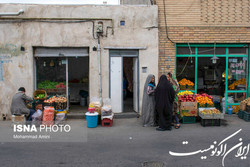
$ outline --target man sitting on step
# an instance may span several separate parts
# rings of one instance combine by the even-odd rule
[[[27,121],[31,121],[32,119],[32,117],[31,117],[35,112],[36,111],[32,109],[28,109],[26,106],[26,101],[33,101],[33,98],[26,95],[25,93],[25,89],[24,87],[20,87],[18,90],[18,92],[13,96],[11,106],[11,114],[14,115],[18,116],[23,115],[25,115],[27,117]]]

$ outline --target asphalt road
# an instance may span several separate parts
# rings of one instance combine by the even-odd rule
[[[137,118],[125,119],[116,119],[113,127],[100,127],[92,129],[86,128],[86,120],[69,120],[68,123],[74,131],[75,135],[70,135],[66,141],[52,142],[48,141],[44,142],[13,142],[1,141],[0,146],[0,166],[7,167],[37,167],[75,167],[79,166],[84,167],[142,167],[142,162],[162,162],[168,167],[218,167],[222,166],[222,162],[223,156],[211,156],[212,150],[204,151],[209,148],[216,140],[215,148],[221,141],[239,130],[241,131],[223,143],[227,144],[226,155],[224,161],[226,167],[250,167],[250,157],[247,153],[244,160],[239,157],[235,157],[239,147],[229,152],[229,150],[241,142],[240,139],[242,139],[242,147],[250,144],[250,123],[240,119],[235,115],[232,116],[226,116],[226,121],[219,127],[202,127],[199,123],[193,124],[182,124],[181,128],[170,131],[159,132],[152,127],[142,127],[140,122]],[[205,152],[180,157],[170,155],[169,151],[180,153],[190,153],[198,150],[202,150]],[[0,122],[0,136],[8,136],[9,134],[3,130],[9,127],[9,122]],[[75,140],[78,134],[84,132],[86,138]]]

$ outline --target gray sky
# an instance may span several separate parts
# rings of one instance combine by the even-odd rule
[[[103,1],[107,1],[107,4],[110,5],[115,5],[119,4],[119,1],[121,0],[0,0],[0,3],[20,3],[37,4],[103,4]]]

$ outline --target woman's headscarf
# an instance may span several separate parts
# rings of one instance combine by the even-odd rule
[[[155,76],[153,74],[149,74],[144,85],[144,91],[142,92],[147,92],[147,88],[151,82],[153,77]]]
[[[175,92],[172,86],[168,80],[166,76],[167,75],[162,75],[159,80],[159,82],[155,91],[156,105],[156,107],[163,107],[171,105],[173,103],[175,95]]]

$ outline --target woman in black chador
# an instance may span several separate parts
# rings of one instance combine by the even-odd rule
[[[175,92],[172,86],[168,80],[166,76],[167,75],[162,75],[159,80],[159,82],[156,88],[155,93],[155,103],[156,110],[158,117],[158,122],[157,120],[159,127],[155,129],[157,130],[162,131],[168,130],[171,130],[172,114],[172,110],[173,104],[175,97]]]

